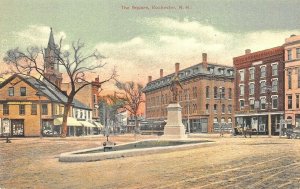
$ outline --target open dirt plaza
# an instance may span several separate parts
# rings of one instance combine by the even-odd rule
[[[227,136],[220,138],[215,135],[200,135],[193,138],[206,139],[216,142],[209,145],[188,150],[148,155],[82,163],[62,163],[57,160],[60,153],[87,148],[99,147],[105,139],[103,136],[91,137],[82,137],[62,139],[58,138],[14,138],[10,144],[0,139],[0,188],[107,188],[300,188],[300,140],[281,138],[275,135],[271,138],[254,136],[250,138],[235,137]],[[110,138],[117,143],[122,143],[137,140],[133,135],[119,135]],[[157,138],[154,136],[138,136],[138,139],[149,138]]]

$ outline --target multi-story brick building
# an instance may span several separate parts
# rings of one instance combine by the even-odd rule
[[[287,127],[288,125],[288,128],[296,126],[300,126],[300,70],[300,35],[296,36],[292,34],[289,38],[285,39],[284,49],[285,57],[285,93],[286,91],[285,100],[285,118],[288,122]]]
[[[245,52],[245,55],[233,58],[236,78],[235,81],[235,100],[236,104],[235,108],[236,126],[247,126],[261,133],[268,133],[270,126],[272,133],[279,132],[280,126],[280,120],[283,119],[284,113],[284,55],[283,46],[272,48],[252,53],[248,48]]]
[[[175,71],[179,76],[183,89],[179,91],[179,102],[183,109],[182,110],[183,122],[186,127],[190,124],[190,132],[212,132],[217,129],[220,123],[222,123],[228,127],[232,128],[232,123],[234,116],[233,106],[234,106],[233,92],[234,88],[234,72],[233,67],[210,63],[207,62],[207,53],[202,53],[202,63],[200,63],[182,70],[179,69],[179,63],[175,63]],[[146,101],[146,120],[165,121],[167,117],[167,107],[171,100],[171,93],[169,88],[171,79],[172,79],[175,73],[163,77],[163,71],[161,68],[160,73],[160,78],[152,81],[152,77],[148,76],[148,82],[144,90]]]

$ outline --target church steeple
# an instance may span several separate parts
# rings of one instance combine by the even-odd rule
[[[56,46],[54,40],[53,32],[51,26],[50,30],[50,34],[47,48],[45,48],[45,55],[44,59],[45,69],[45,73],[44,77],[48,79],[51,82],[56,85],[60,88],[62,80],[62,75],[59,71],[59,63],[58,61],[59,51]]]
[[[48,48],[54,50],[55,48],[54,36],[53,35],[52,27],[50,27],[50,31],[51,29],[48,43]]]

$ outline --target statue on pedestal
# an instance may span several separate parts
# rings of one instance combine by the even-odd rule
[[[179,86],[182,90],[183,88],[179,80],[178,74],[176,72],[173,78],[172,78],[170,86],[170,90],[172,93],[172,99],[171,103],[178,103],[179,99],[178,98],[178,94]]]

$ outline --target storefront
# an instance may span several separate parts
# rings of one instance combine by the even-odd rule
[[[258,133],[259,134],[268,134],[268,122],[269,122],[268,118],[269,114],[256,114],[252,115],[236,115],[236,126],[241,128],[246,126],[247,128],[251,128],[252,130],[253,131]],[[279,134],[280,130],[280,120],[283,120],[283,114],[279,113],[272,113],[270,114],[271,118],[271,133],[272,135],[276,135]]]
[[[190,132],[193,133],[207,133],[208,131],[208,119],[206,118],[202,118],[194,119],[196,118],[192,118],[190,119],[189,120]],[[187,119],[183,119],[183,123],[185,126],[187,133],[188,131],[188,121]]]

